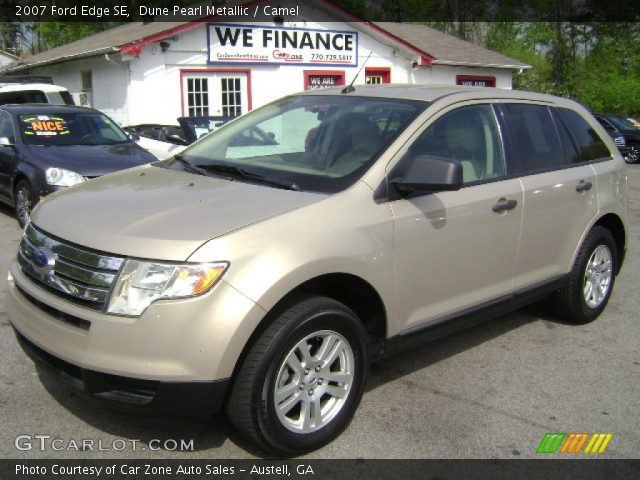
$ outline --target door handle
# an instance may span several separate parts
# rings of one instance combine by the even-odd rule
[[[508,200],[505,198],[500,198],[497,203],[493,205],[492,210],[493,212],[498,213],[514,209],[517,205],[517,201],[512,199]]]
[[[581,192],[590,190],[592,187],[592,183],[588,181],[581,180],[575,188],[576,191],[580,193]]]

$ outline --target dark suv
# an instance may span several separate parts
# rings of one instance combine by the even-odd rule
[[[58,106],[46,104],[4,105],[0,107],[0,200],[14,207],[21,227],[28,222],[32,207],[47,194],[104,174],[156,161],[155,157],[140,147],[114,122],[101,112],[86,107]]]
[[[605,129],[608,133],[624,137],[626,144],[626,152],[622,152],[626,163],[637,163],[640,159],[640,130],[627,120],[624,116],[609,114],[594,114],[594,116]]]

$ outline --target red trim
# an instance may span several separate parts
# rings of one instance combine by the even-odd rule
[[[247,111],[252,111],[252,90],[251,69],[236,69],[214,68],[208,68],[200,69],[196,68],[194,69],[180,69],[180,87],[181,109],[182,115],[186,116],[188,112],[185,112],[184,99],[183,79],[185,73],[242,73],[246,74],[247,84]]]
[[[120,53],[125,54],[138,55],[142,53],[144,46],[154,42],[162,40],[182,32],[208,23],[217,19],[219,20],[224,18],[220,16],[210,16],[198,21],[191,22],[135,41],[123,45],[119,47]],[[249,8],[260,3],[266,3],[266,0],[254,0],[241,5]]]
[[[487,82],[486,86],[491,87],[496,87],[496,77],[492,76],[486,76],[464,75],[456,75],[456,85],[463,85],[463,81],[478,81]]]
[[[365,67],[365,78],[368,76],[382,76],[382,83],[387,84],[391,82],[391,69],[388,67]]]
[[[318,76],[337,77],[336,85],[345,85],[345,72],[341,70],[303,70],[304,82],[304,90],[308,90],[310,85],[310,77],[314,76]]]

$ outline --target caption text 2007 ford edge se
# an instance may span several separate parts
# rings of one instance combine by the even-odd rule
[[[398,85],[308,92],[281,99],[241,117],[171,159],[102,177],[50,196],[35,209],[8,277],[8,314],[24,350],[75,389],[111,404],[160,412],[179,410],[200,415],[224,409],[240,433],[271,453],[291,456],[314,449],[332,440],[347,426],[362,396],[370,362],[396,350],[546,297],[562,319],[574,323],[591,322],[605,309],[626,250],[627,167],[608,135],[586,109],[569,100],[519,91]]]

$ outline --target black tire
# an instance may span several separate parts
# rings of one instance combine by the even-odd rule
[[[24,180],[20,180],[17,184],[14,191],[14,206],[15,214],[20,226],[24,228],[30,217],[31,211],[36,203],[36,197],[28,181]]]
[[[632,164],[637,163],[640,159],[640,144],[634,143],[629,143],[627,153],[624,157],[625,163]]]
[[[244,437],[270,454],[290,456],[312,451],[328,443],[340,434],[348,425],[362,397],[368,370],[368,364],[365,329],[356,315],[344,305],[326,297],[307,297],[282,312],[262,333],[253,344],[236,376],[228,402],[227,413],[236,430]],[[293,380],[290,385],[295,391],[283,404],[290,401],[300,405],[300,419],[302,420],[302,404],[313,400],[303,395],[313,395],[314,384],[317,396],[324,395],[317,403],[324,402],[320,412],[336,404],[341,405],[333,417],[329,418],[325,424],[310,433],[293,431],[277,416],[275,399],[276,383],[287,367],[284,359],[291,358],[300,343],[322,338],[313,335],[332,331],[346,341],[353,355],[352,376],[351,385],[343,400],[338,400],[321,391],[335,385],[327,379],[322,387],[322,371],[316,375],[315,382],[307,376],[308,369],[295,386]],[[334,362],[344,363],[344,356]],[[311,376],[318,370],[311,368]],[[327,334],[327,345],[331,341]]]
[[[574,324],[585,324],[593,321],[602,313],[610,298],[614,285],[618,259],[615,241],[610,231],[603,227],[595,226],[587,235],[580,248],[572,270],[569,275],[565,286],[554,294],[552,298],[555,312],[561,319]],[[588,263],[595,251],[601,247],[605,247],[610,254],[611,262],[609,267],[610,279],[605,293],[596,305],[588,305],[584,290],[587,280],[587,269]]]

